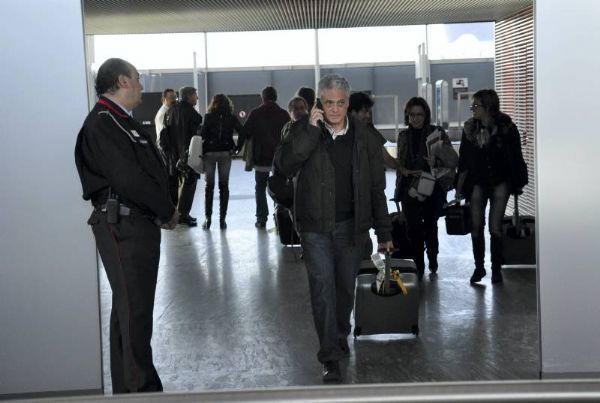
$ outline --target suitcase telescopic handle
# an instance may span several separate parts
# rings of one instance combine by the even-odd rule
[[[513,212],[512,223],[515,228],[515,233],[521,236],[521,225],[519,213],[518,197],[517,193],[513,195],[514,201],[514,208]]]
[[[390,290],[391,267],[391,255],[390,253],[386,251],[385,254],[385,262],[384,283],[384,294],[389,294]]]

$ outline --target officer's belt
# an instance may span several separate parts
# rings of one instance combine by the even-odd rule
[[[124,204],[120,203],[119,206],[119,216],[129,216],[131,213],[132,209]],[[95,206],[95,210],[101,212],[105,213],[107,210],[107,204],[103,204],[96,207]]]

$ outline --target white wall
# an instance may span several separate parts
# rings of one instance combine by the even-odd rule
[[[600,56],[597,46],[600,41],[600,2],[588,0],[537,0],[535,11],[537,163],[538,183],[539,286],[541,333],[541,368],[543,377],[567,376],[590,373],[600,373],[600,184],[598,168],[600,157],[600,135],[597,131],[600,103],[597,73],[600,69]]]
[[[81,2],[72,0],[0,0],[0,87],[3,93],[0,102],[0,394],[77,391],[99,391],[102,385],[97,273],[93,236],[85,222],[90,209],[82,199],[73,153],[76,136],[88,109]]]

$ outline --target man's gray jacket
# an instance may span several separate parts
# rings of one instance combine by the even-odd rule
[[[334,166],[326,146],[332,140],[330,135],[321,128],[310,125],[307,116],[302,119],[289,125],[283,136],[282,142],[275,154],[274,163],[279,170],[290,178],[300,170],[297,180],[295,203],[298,231],[303,232],[332,232],[335,228],[335,177]],[[349,116],[349,130],[355,135],[352,156],[352,174],[355,229],[356,235],[373,227],[380,243],[391,240],[391,223],[388,212],[385,191],[386,181],[380,141],[377,134],[372,129]]]

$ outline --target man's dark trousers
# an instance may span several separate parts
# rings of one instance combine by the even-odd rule
[[[267,198],[266,193],[268,182],[269,172],[263,172],[255,170],[255,189],[256,211],[256,219],[257,223],[266,224],[269,212]]]
[[[197,184],[198,175],[190,169],[186,173],[181,175],[181,183],[178,204],[178,210],[182,218],[184,218],[189,216],[192,206]]]
[[[320,348],[317,357],[320,362],[342,359],[344,355],[340,347],[340,339],[345,339],[351,331],[350,318],[354,303],[355,280],[364,250],[364,244],[369,233],[360,234],[355,241],[354,228],[354,219],[349,219],[335,224],[335,231],[326,233],[306,232],[301,232],[301,244],[308,275],[313,317],[320,344]]]
[[[153,364],[151,344],[154,301],[160,252],[161,230],[151,219],[134,211],[130,216],[121,216],[118,224],[107,224],[106,213],[94,211],[88,222],[92,227],[96,242],[112,291],[112,306],[110,324],[110,356],[113,393],[121,393],[162,391],[162,383]]]

